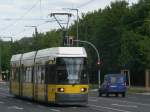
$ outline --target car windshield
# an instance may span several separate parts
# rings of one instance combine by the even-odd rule
[[[110,82],[111,84],[120,83],[124,83],[124,78],[122,77],[110,77]]]
[[[84,70],[84,58],[59,58],[57,64],[58,64],[57,71],[57,78],[58,82],[56,83],[70,83],[68,84],[80,83],[84,81],[87,77],[87,75]]]

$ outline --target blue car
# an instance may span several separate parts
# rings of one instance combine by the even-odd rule
[[[109,96],[109,94],[115,94],[116,96],[116,97],[120,94],[123,96],[121,97],[125,97],[126,95],[126,89],[127,91],[126,83],[126,79],[125,75],[119,74],[108,74],[106,75],[105,75],[103,84],[102,84],[100,89],[99,87],[99,89],[98,93],[99,91],[99,96],[102,96],[102,94],[106,94],[106,96]]]

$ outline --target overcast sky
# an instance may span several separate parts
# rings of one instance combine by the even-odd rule
[[[53,12],[69,12],[74,14],[71,19],[71,23],[72,22],[76,19],[76,13],[72,11],[61,10],[63,9],[61,8],[79,8],[80,15],[82,13],[87,13],[85,12],[96,10],[100,8],[104,8],[112,2],[117,0],[0,0],[0,15],[1,13],[0,20],[0,36],[8,37],[11,36],[15,39],[13,40],[17,40],[25,36],[28,37],[32,35],[34,31],[34,28],[28,27],[24,27],[27,26],[34,25],[38,26],[38,31],[41,32],[45,32],[55,28],[59,28],[58,24],[55,23],[57,22],[46,22],[54,20],[53,18],[48,15],[49,14]],[[133,3],[135,3],[139,0],[126,0],[129,1],[130,5]],[[63,18],[58,18],[61,19]]]

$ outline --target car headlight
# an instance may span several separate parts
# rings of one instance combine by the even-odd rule
[[[81,88],[80,91],[82,92],[86,92],[87,90],[87,88]]]
[[[58,92],[64,92],[64,88],[58,88]]]

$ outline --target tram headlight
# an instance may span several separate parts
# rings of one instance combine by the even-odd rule
[[[58,88],[58,92],[64,92],[64,88]]]
[[[87,88],[81,88],[80,91],[82,92],[86,92],[87,90]]]

